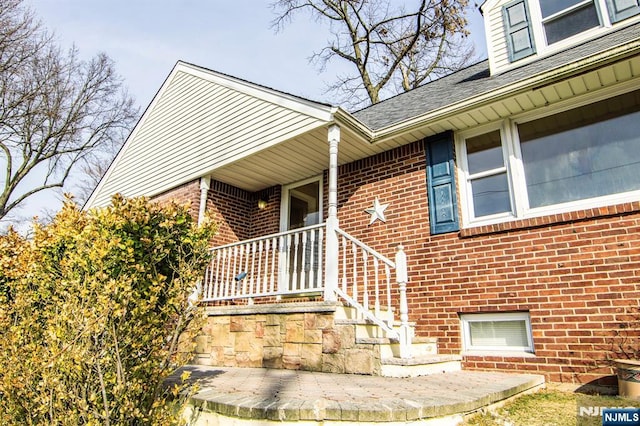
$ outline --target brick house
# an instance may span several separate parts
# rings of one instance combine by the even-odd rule
[[[602,384],[613,372],[605,360],[612,355],[612,339],[640,304],[640,10],[637,0],[548,1],[543,0],[487,0],[483,6],[489,59],[357,112],[307,100],[190,64],[177,63],[87,204],[104,206],[114,192],[190,202],[194,216],[212,215],[220,226],[201,291],[210,318],[198,343],[199,362],[214,365],[256,366],[372,374],[418,374],[428,364],[434,372],[457,368],[543,373],[549,381]]]

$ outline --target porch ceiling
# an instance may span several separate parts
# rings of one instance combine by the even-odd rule
[[[276,185],[283,185],[321,174],[325,170],[329,167],[328,125],[312,130],[224,166],[215,169],[209,174],[215,179],[252,192],[258,191]],[[372,144],[342,125],[339,147],[339,164],[344,164],[382,152],[393,146],[398,146],[397,142],[393,141],[382,145]]]

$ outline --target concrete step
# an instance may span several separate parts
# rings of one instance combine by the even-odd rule
[[[335,312],[335,320],[364,320],[363,316],[359,313],[357,309],[347,305],[342,306],[337,308]],[[381,320],[388,321],[394,321],[394,308],[381,307],[379,312],[379,316]]]
[[[365,339],[388,338],[392,337],[383,329],[376,324],[364,319],[335,319],[335,325],[350,325],[354,326],[356,339]],[[401,323],[397,322],[391,323],[391,327],[395,329],[399,329]],[[409,324],[413,336],[415,323],[409,323]]]
[[[411,358],[405,359],[395,357],[393,358],[385,358],[381,360],[381,376],[388,377],[414,377],[439,374],[457,371],[461,371],[461,365],[462,357],[459,355],[437,355],[433,355],[415,356]]]
[[[415,337],[412,340],[411,351],[412,357],[418,357],[433,356],[437,355],[437,339],[433,338]],[[385,359],[400,358],[400,346],[398,342],[391,341],[389,344],[381,345],[380,350],[381,359]]]
[[[367,337],[363,338],[356,338],[356,344],[374,344],[380,346],[380,358],[385,359],[400,358],[400,344],[395,339],[383,338],[374,338]],[[437,339],[433,338],[418,337],[412,340],[411,353],[413,357],[428,357],[437,355]]]

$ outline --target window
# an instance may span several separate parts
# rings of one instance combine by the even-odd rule
[[[466,155],[469,175],[468,180],[471,190],[474,216],[479,217],[502,213],[511,211],[510,196],[509,192],[507,175],[499,129],[491,132],[466,139]]]
[[[549,45],[583,32],[589,29],[600,26],[600,21],[594,0],[540,0],[540,6],[542,17],[542,21],[547,43]]]
[[[640,91],[634,92],[540,118],[504,123],[505,131],[480,129],[481,133],[460,134],[458,138],[459,165],[466,184],[461,186],[464,226],[470,226],[538,216],[635,200],[640,196]],[[512,153],[510,162],[504,162],[505,153]]]
[[[612,26],[617,23],[630,17],[640,14],[640,0],[515,0],[503,6],[502,16],[509,59],[510,63],[535,54],[537,50],[542,51],[558,50],[567,44],[561,42],[584,33],[594,35],[599,34]]]
[[[462,314],[460,317],[462,325],[464,349],[466,351],[516,351],[534,353],[529,313],[525,312],[510,313],[474,314]]]
[[[530,208],[534,208],[598,197],[617,192],[626,192],[640,189],[640,136],[637,123],[640,118],[639,105],[633,105],[625,108],[611,101],[598,103],[519,125],[518,129]]]

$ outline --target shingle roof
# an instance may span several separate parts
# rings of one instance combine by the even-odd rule
[[[551,70],[577,61],[614,47],[636,40],[640,37],[640,22],[631,25],[555,54],[530,63],[498,75],[490,76],[488,60],[480,62],[415,89],[353,113],[354,117],[373,130],[377,130],[465,100],[509,85],[545,71]]]

